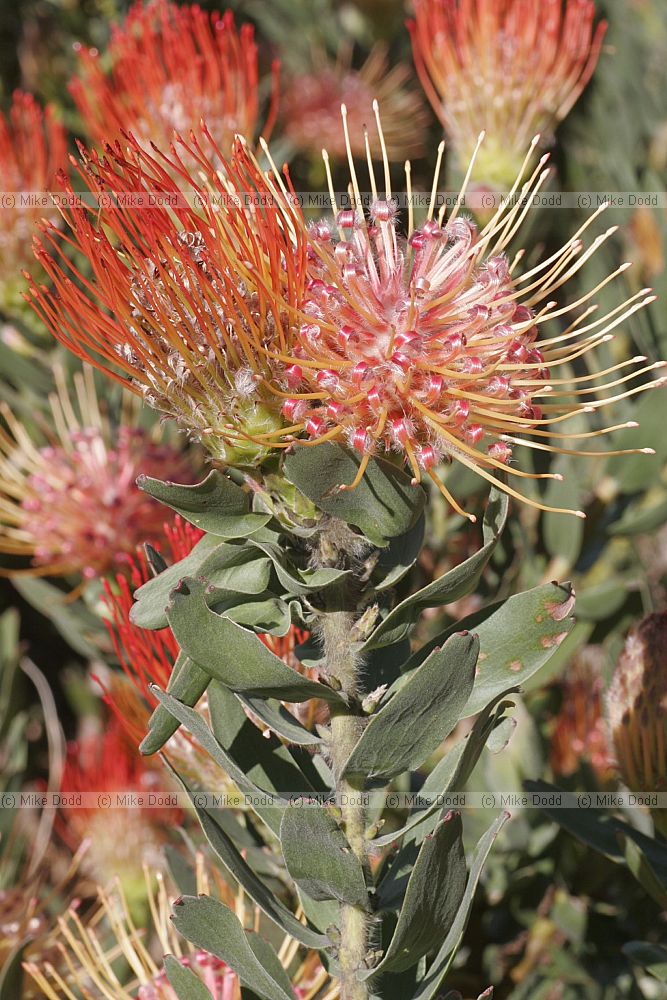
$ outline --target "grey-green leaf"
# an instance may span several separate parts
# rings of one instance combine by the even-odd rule
[[[324,685],[310,680],[288,666],[265,646],[254,632],[248,631],[226,617],[220,616],[208,608],[205,598],[206,585],[201,581],[185,578],[172,593],[167,615],[169,624],[181,648],[204,669],[230,689],[250,696],[276,698],[287,701],[300,702],[315,697],[336,703],[342,702],[340,695]]]
[[[280,836],[283,855],[289,873],[296,884],[314,900],[334,899],[365,909],[369,908],[369,898],[361,863],[352,850],[346,836],[325,807],[307,806],[303,808],[292,807],[285,810],[280,829]]]
[[[462,940],[468,921],[476,889],[487,857],[502,827],[509,817],[508,813],[503,813],[494,822],[478,842],[472,860],[468,880],[455,917],[444,940],[412,1000],[432,1000],[439,992],[450,965]]]
[[[193,971],[182,964],[173,955],[165,955],[164,960],[165,973],[179,1000],[213,1000],[212,995],[204,983]]]
[[[374,459],[370,461],[362,480],[353,491],[338,489],[344,485],[350,485],[357,474],[361,460],[360,456],[334,442],[324,442],[315,448],[297,445],[284,461],[284,471],[287,479],[321,510],[359,528],[372,544],[383,548],[392,539],[407,532],[416,521],[424,506],[425,495],[421,487],[412,485],[409,476],[386,460]]]
[[[493,605],[458,622],[423,646],[406,664],[407,670],[421,663],[429,652],[457,630],[464,628],[475,632],[480,642],[477,673],[472,693],[463,711],[463,717],[469,717],[478,713],[501,692],[528,679],[547,662],[573,627],[574,592],[570,584],[550,583],[514,596],[500,604]]]
[[[212,677],[184,654],[180,653],[175,664],[167,689],[171,695],[185,705],[193,708],[205,692]],[[140,752],[145,755],[150,755],[159,751],[179,727],[180,723],[163,705],[157,705],[149,720],[147,734],[140,746]]]
[[[423,843],[408,881],[397,924],[390,943],[379,965],[365,974],[362,978],[374,977],[384,971],[400,972],[410,967],[442,941],[455,921],[466,888],[466,865],[462,839],[462,826],[460,813],[450,813]],[[387,878],[392,878],[390,869]]]
[[[213,470],[202,482],[194,485],[184,485],[160,481],[143,475],[138,477],[137,484],[141,490],[174,510],[191,523],[208,533],[225,538],[239,538],[248,536],[261,528],[271,520],[272,515],[267,513],[259,514],[249,512],[250,502],[248,493],[217,470]]]
[[[271,976],[250,945],[246,932],[235,914],[222,903],[208,896],[183,896],[173,906],[173,923],[178,932],[197,947],[214,955],[236,972],[242,985],[247,987],[265,1000],[293,1000],[292,996]]]
[[[376,628],[364,646],[365,651],[396,643],[408,635],[420,614],[426,609],[443,605],[459,599],[472,591],[476,586],[495,548],[506,521],[508,509],[508,496],[493,489],[490,494],[484,521],[484,545],[474,555],[439,578],[399,603]]]
[[[371,719],[346,763],[344,773],[350,780],[358,783],[364,780],[386,782],[399,773],[418,767],[440,744],[456,725],[472,691],[479,646],[478,637],[465,633],[452,635],[442,648],[436,649]]]
[[[206,807],[196,791],[190,788],[184,778],[169,765],[169,770],[173,773],[189,795],[205,836],[215,854],[233,878],[264,913],[271,920],[284,932],[293,937],[308,948],[323,949],[329,944],[328,939],[300,923],[288,909],[273,894],[252,869],[219,823],[215,811]]]

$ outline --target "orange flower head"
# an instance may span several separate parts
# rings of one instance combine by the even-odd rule
[[[588,763],[602,784],[606,784],[615,772],[612,755],[610,751],[606,718],[603,711],[603,694],[604,684],[598,658],[594,652],[595,647],[586,647],[572,664],[562,686],[563,701],[551,738],[550,764],[557,775],[568,776],[578,771],[583,761]]]
[[[222,176],[215,165],[223,155],[206,128],[202,145],[195,135],[178,146],[198,161],[198,181],[189,174],[175,147],[170,157],[149,154],[131,137],[127,153],[118,145],[107,148],[106,157],[84,153],[80,173],[99,207],[73,206],[64,212],[70,236],[47,226],[35,249],[50,279],[51,288],[31,283],[33,306],[58,339],[79,356],[114,374],[155,408],[174,419],[192,437],[201,441],[214,457],[229,464],[252,465],[265,456],[285,424],[280,412],[281,398],[273,387],[280,354],[288,349],[296,311],[306,282],[306,238],[287,193],[263,173],[244,143],[238,142]],[[65,249],[67,243],[89,258],[93,279],[80,276]],[[181,194],[173,175],[177,171],[196,196],[192,204]],[[147,192],[161,192],[163,205],[147,204]]]
[[[167,149],[175,131],[186,135],[205,118],[219,146],[227,155],[237,132],[252,138],[259,125],[259,81],[258,54],[252,25],[244,24],[237,30],[232,12],[210,14],[197,6],[179,6],[164,0],[153,0],[145,6],[140,0],[132,7],[123,25],[114,25],[108,50],[109,72],[105,72],[98,50],[78,47],[79,75],[70,82],[70,90],[92,141],[102,144],[115,140],[130,130],[147,149],[153,144]],[[269,135],[277,109],[278,63],[274,63],[271,106],[262,134]]]
[[[537,133],[548,143],[557,124],[566,117],[586,86],[597,64],[607,24],[603,22],[594,27],[595,6],[593,0],[502,0],[415,0],[415,19],[409,25],[416,68],[426,94],[464,166],[468,163],[480,131],[486,130],[488,139],[477,164],[476,176],[493,187],[504,191],[512,182],[530,139]]]
[[[33,267],[32,241],[34,226],[44,216],[54,222],[59,218],[58,211],[49,198],[41,197],[60,187],[56,178],[67,158],[65,130],[57,119],[54,107],[49,104],[43,111],[30,93],[15,91],[8,117],[0,113],[0,172],[5,195],[0,206],[0,302],[7,309],[21,299],[18,290],[21,268]]]
[[[140,472],[158,478],[191,481],[192,471],[182,452],[136,424],[136,406],[125,406],[128,421],[115,427],[100,411],[91,370],[75,376],[75,388],[80,410],[78,414],[65,386],[63,370],[57,370],[58,390],[50,399],[54,432],[45,421],[42,444],[33,439],[7,406],[1,411],[8,430],[0,432],[0,551],[31,560],[30,569],[7,569],[6,573],[80,577],[82,583],[95,578],[115,567],[125,567],[138,544],[148,541],[157,546],[164,538],[164,509],[135,485]]]
[[[377,98],[383,110],[383,126],[388,158],[393,161],[423,155],[427,122],[426,112],[420,96],[410,85],[410,70],[406,65],[398,64],[389,69],[386,46],[379,44],[374,47],[364,65],[358,70],[351,67],[349,58],[344,54],[334,63],[321,56],[322,64],[308,74],[301,74],[288,85],[281,100],[282,132],[299,150],[320,156],[322,147],[334,158],[346,158],[346,148],[340,125],[340,106],[345,103],[348,112],[352,148],[355,156],[365,156],[365,124],[373,120],[373,100]],[[379,156],[381,152],[376,136],[369,136],[373,156]]]

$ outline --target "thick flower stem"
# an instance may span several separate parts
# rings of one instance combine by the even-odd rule
[[[349,703],[347,708],[333,710],[331,721],[331,753],[336,786],[336,798],[341,810],[344,829],[350,846],[367,872],[367,861],[365,839],[366,817],[361,794],[342,775],[343,768],[362,731],[363,718],[355,712],[358,666],[351,645],[351,639],[354,617],[346,611],[331,611],[323,616],[323,636],[328,675],[336,678]],[[339,963],[341,986],[341,1000],[367,1000],[368,992],[366,984],[358,980],[357,973],[364,968],[368,947],[368,919],[362,908],[341,902],[339,927],[340,935]]]

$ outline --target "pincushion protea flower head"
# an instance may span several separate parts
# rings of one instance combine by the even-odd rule
[[[534,170],[528,167],[538,140],[532,142],[510,193],[480,232],[459,211],[474,164],[474,155],[459,199],[447,218],[434,207],[444,143],[440,147],[427,218],[417,227],[410,207],[406,236],[400,236],[387,156],[383,155],[384,189],[381,193],[369,155],[370,217],[364,216],[344,105],[343,122],[355,207],[337,212],[335,222],[307,223],[277,171],[265,176],[244,144],[239,144],[220,178],[194,136],[188,148],[198,154],[212,191],[228,195],[224,208],[205,203],[200,217],[189,209],[150,212],[103,206],[98,224],[84,208],[67,214],[74,245],[90,258],[97,282],[78,287],[70,281],[58,233],[47,229],[37,249],[54,289],[31,283],[33,306],[55,335],[77,354],[107,368],[115,363],[154,406],[175,417],[218,457],[232,464],[249,464],[299,438],[312,445],[335,438],[360,452],[357,482],[374,454],[396,452],[408,463],[417,482],[429,475],[457,512],[465,513],[435,472],[436,465],[455,460],[516,498],[527,499],[504,478],[560,478],[546,474],[536,477],[510,465],[515,445],[576,455],[578,442],[617,428],[567,433],[562,423],[660,383],[643,381],[626,391],[609,392],[663,364],[636,367],[640,357],[597,372],[556,378],[557,371],[611,338],[613,329],[653,299],[644,288],[603,317],[590,320],[595,292],[627,269],[625,264],[574,302],[562,306],[554,296],[616,230],[609,229],[586,248],[582,237],[606,206],[599,208],[557,252],[521,273],[522,250],[509,260],[505,254],[548,175],[545,155]],[[109,148],[106,161],[86,160],[84,172],[96,192],[159,183],[159,163],[135,145],[132,158]],[[538,342],[539,329],[548,322],[561,331]],[[374,104],[379,142],[385,148],[378,106]],[[406,164],[407,202],[412,205],[410,170]],[[332,203],[337,202],[326,157]],[[251,206],[239,193],[254,191]],[[602,380],[629,366],[629,374]],[[555,509],[530,499],[541,510]]]
[[[667,791],[667,612],[650,614],[629,633],[607,694],[607,711],[611,733],[621,775],[629,789],[639,792]],[[665,810],[662,810],[664,826]]]
[[[46,227],[35,249],[54,287],[31,285],[34,308],[54,334],[78,356],[109,370],[157,409],[171,417],[193,438],[201,440],[213,456],[229,464],[250,465],[264,457],[286,423],[280,413],[282,398],[274,386],[280,354],[288,350],[297,308],[307,282],[305,234],[286,193],[266,178],[243,143],[238,142],[222,176],[215,167],[223,155],[207,129],[201,142],[193,135],[190,145],[181,141],[178,148],[198,161],[197,173],[206,176],[203,182],[190,175],[173,146],[171,157],[152,157],[130,136],[126,153],[119,146],[107,147],[105,159],[86,153],[79,171],[101,208],[72,207],[63,212],[72,237],[63,237],[55,227]],[[64,240],[78,248],[91,261],[92,281],[79,275],[64,250]],[[134,206],[146,192],[161,192],[164,204]],[[172,176],[178,172],[197,203],[189,205]],[[107,198],[109,190],[128,197]]]
[[[136,487],[136,478],[141,472],[158,478],[193,479],[189,461],[178,448],[159,441],[160,430],[149,433],[136,424],[137,410],[131,397],[125,399],[124,416],[118,428],[101,412],[90,368],[74,376],[76,398],[71,400],[62,369],[56,369],[57,392],[51,395],[51,420],[43,419],[43,443],[39,445],[6,406],[1,411],[8,430],[0,430],[0,552],[30,559],[30,568],[5,569],[5,573],[58,576],[80,576],[84,581],[95,578],[115,566],[124,566],[139,544],[147,541],[157,545],[164,537],[164,509]]]
[[[409,23],[416,68],[427,96],[455,148],[463,168],[468,163],[480,131],[486,130],[488,139],[477,165],[476,177],[502,191],[511,184],[531,137],[538,132],[548,142],[557,124],[565,118],[581,94],[595,69],[606,29],[605,21],[594,28],[595,4],[591,0],[501,0],[414,0],[415,20]]]
[[[318,57],[318,68],[307,74],[301,74],[288,84],[281,100],[282,133],[300,150],[313,153],[319,157],[323,146],[333,158],[346,157],[345,141],[340,126],[340,107],[343,102],[348,110],[352,148],[355,156],[365,156],[363,125],[373,119],[372,103],[377,98],[383,110],[383,127],[389,160],[402,160],[409,156],[423,155],[427,123],[425,109],[420,96],[410,85],[410,69],[401,63],[389,68],[385,45],[377,44],[361,68],[355,70],[350,64],[350,53],[342,50],[336,62],[327,61],[325,56]],[[379,145],[371,136],[373,156],[381,155]]]
[[[66,140],[64,127],[56,118],[54,108],[48,105],[43,111],[30,93],[15,91],[7,118],[0,112],[0,174],[5,195],[0,206],[0,304],[8,309],[21,300],[18,288],[20,268],[35,265],[31,247],[34,225],[45,216],[55,222],[58,218],[58,209],[47,199],[46,205],[41,195],[56,189],[56,178],[66,159]]]
[[[164,780],[166,771],[157,768],[140,755],[128,739],[123,728],[115,717],[111,717],[102,736],[96,728],[80,740],[69,744],[60,789],[65,802],[70,797],[73,804],[61,810],[57,828],[63,840],[73,850],[78,850],[85,841],[88,846],[81,862],[81,871],[103,885],[119,874],[125,891],[133,906],[143,901],[145,894],[142,864],[155,868],[163,863],[161,851],[169,828],[181,818],[179,810],[167,802],[168,789]],[[165,798],[163,806],[118,808],[112,797],[114,793],[154,794]],[[110,804],[106,807],[100,805],[99,796],[106,797]],[[90,805],[87,800],[89,794],[93,796],[94,805]],[[75,802],[78,795],[82,795],[81,806]]]
[[[237,976],[224,962],[209,953],[196,949],[176,932],[171,921],[170,893],[160,872],[145,870],[145,880],[151,903],[152,925],[145,930],[136,926],[118,880],[109,890],[98,889],[98,905],[90,916],[82,919],[75,904],[58,921],[57,939],[62,957],[62,962],[29,962],[24,966],[47,1000],[72,1000],[74,990],[86,997],[103,997],[115,1000],[177,1000],[177,995],[154,956],[154,951],[172,955],[197,975],[208,989],[213,1000],[241,1000],[241,989]],[[314,951],[304,953],[292,938],[286,937],[277,955],[291,980],[295,996],[301,1000],[338,1000],[338,984],[329,978]],[[247,930],[258,931],[261,918],[259,911],[247,901],[241,890],[236,892],[218,876],[212,888],[205,870],[202,857],[198,855],[196,865],[197,892],[215,895],[233,911]],[[129,974],[121,981],[115,962],[117,956],[124,957]]]
[[[229,153],[235,134],[240,133],[252,138],[258,128],[259,110],[259,83],[258,54],[252,25],[246,24],[237,29],[232,12],[210,14],[197,6],[179,6],[164,0],[154,0],[146,5],[139,0],[131,9],[124,23],[113,27],[108,53],[111,68],[108,74],[103,70],[97,50],[78,47],[79,75],[70,82],[70,90],[90,136],[96,143],[110,142],[129,130],[148,148],[152,142],[167,149],[175,130],[186,135],[204,117],[222,151]],[[272,102],[262,134],[269,136],[277,108],[278,63],[273,66]]]
[[[505,253],[547,177],[545,155],[533,171],[528,167],[537,142],[534,138],[510,193],[481,232],[458,212],[474,165],[474,153],[458,201],[446,219],[444,207],[434,218],[434,204],[444,143],[440,145],[428,217],[416,228],[410,207],[407,237],[400,237],[386,156],[382,193],[369,158],[369,179],[373,200],[368,218],[359,207],[338,212],[335,227],[323,222],[309,226],[309,281],[301,309],[308,322],[302,322],[289,374],[296,389],[283,406],[287,417],[313,442],[336,437],[357,450],[361,457],[356,486],[371,456],[383,451],[402,454],[419,482],[425,474],[432,478],[457,512],[465,513],[433,471],[439,463],[455,460],[518,499],[528,499],[506,482],[504,477],[533,478],[510,464],[514,446],[577,454],[569,445],[616,428],[569,434],[560,428],[566,420],[662,382],[644,382],[624,393],[608,395],[609,390],[664,364],[652,364],[604,383],[599,379],[646,359],[636,358],[600,372],[556,379],[556,369],[581,357],[611,337],[612,329],[652,299],[645,288],[602,318],[586,322],[596,308],[578,309],[626,268],[626,264],[572,304],[562,306],[552,297],[614,232],[611,228],[585,249],[582,236],[603,209],[598,210],[556,253],[530,269],[520,273],[521,250],[510,261]],[[539,327],[574,313],[575,317],[559,334],[538,341]],[[356,205],[362,205],[355,165],[348,149],[349,166]],[[406,164],[407,200],[411,204],[410,164]],[[376,103],[377,129],[382,139],[382,128]],[[541,510],[555,509],[530,499]],[[563,440],[565,449],[550,443]],[[347,134],[346,107],[342,121]]]

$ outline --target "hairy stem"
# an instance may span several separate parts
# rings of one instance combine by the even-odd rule
[[[324,648],[328,674],[337,678],[349,702],[349,708],[333,710],[331,721],[331,754],[336,786],[336,797],[341,809],[345,832],[352,851],[359,858],[365,873],[367,869],[365,834],[366,817],[361,794],[342,775],[343,768],[360,735],[363,723],[360,715],[355,713],[358,666],[351,648],[351,633],[354,623],[354,616],[346,611],[332,611],[324,615],[323,628]],[[341,1000],[366,1000],[368,993],[366,985],[357,978],[357,972],[364,967],[368,946],[368,933],[367,916],[361,908],[341,902],[340,907],[340,944],[339,959],[341,986]]]

